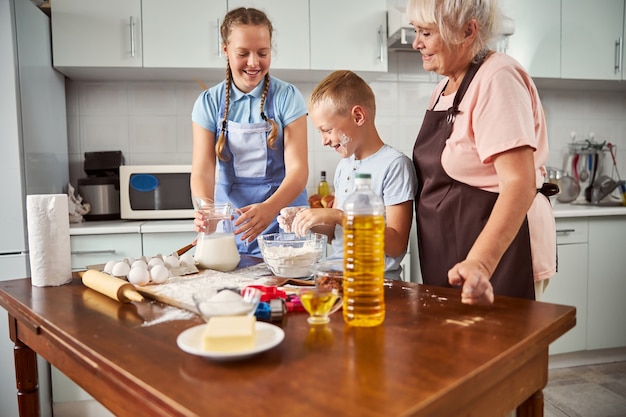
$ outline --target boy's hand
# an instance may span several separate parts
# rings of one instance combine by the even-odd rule
[[[294,220],[296,215],[301,211],[309,207],[305,206],[298,207],[286,207],[280,210],[279,216],[277,217],[277,221],[281,229],[282,229],[287,233],[292,233],[292,224]]]

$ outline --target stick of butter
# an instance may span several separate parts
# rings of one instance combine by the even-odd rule
[[[221,316],[211,317],[205,329],[203,336],[203,349],[207,351],[222,352],[235,352],[254,349],[256,341],[256,330],[255,332],[256,317],[253,315],[249,316]]]

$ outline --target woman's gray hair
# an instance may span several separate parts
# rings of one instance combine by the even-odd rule
[[[449,45],[462,42],[464,36],[463,26],[472,19],[476,20],[478,32],[476,39],[472,46],[475,61],[480,60],[489,52],[488,44],[497,36],[500,23],[501,13],[498,0],[409,0],[406,10],[407,15],[412,22],[427,25],[435,25],[438,29],[444,44]]]

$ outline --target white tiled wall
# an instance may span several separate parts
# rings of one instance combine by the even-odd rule
[[[182,82],[79,82],[67,80],[67,105],[70,159],[70,178],[74,187],[78,178],[85,176],[82,167],[84,152],[121,149],[127,164],[191,164],[192,140],[190,114],[194,102],[201,89],[196,81]],[[588,137],[589,132],[595,132],[596,140],[612,142],[617,145],[618,168],[626,177],[626,91],[578,89],[574,83],[572,88],[552,88],[544,80],[540,92],[547,118],[551,150],[549,165],[561,167],[565,150],[570,139],[570,132],[576,131],[579,139]],[[377,97],[377,125],[384,140],[410,156],[412,152],[413,142],[419,130],[428,99],[437,80],[436,75],[424,72],[417,53],[390,53],[390,72],[370,83]],[[338,158],[336,153],[321,146],[319,135],[309,122],[309,155],[310,174],[308,184],[309,193],[314,191],[321,170],[327,171],[328,178],[332,179]],[[320,78],[296,83],[306,100]],[[202,80],[208,86],[222,80]]]

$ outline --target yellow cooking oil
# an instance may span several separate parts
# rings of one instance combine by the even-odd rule
[[[318,193],[320,197],[323,197],[330,194],[330,187],[326,179],[326,171],[321,171],[320,181],[318,185]]]
[[[384,243],[385,220],[383,214],[354,214],[346,213],[343,220],[344,240],[344,268],[343,291],[343,315],[345,323],[357,327],[370,327],[379,325],[384,322],[385,314],[384,291],[384,274],[385,266]]]

